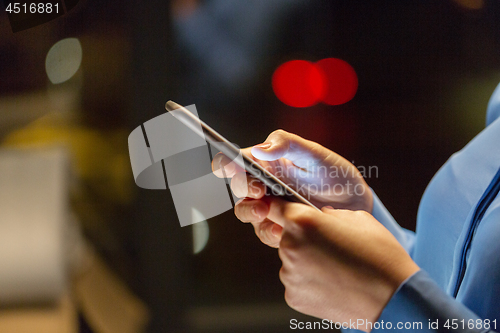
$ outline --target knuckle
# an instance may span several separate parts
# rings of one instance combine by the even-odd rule
[[[268,136],[284,136],[288,134],[289,134],[289,133],[282,129],[278,129],[274,131]]]
[[[236,217],[241,221],[243,222],[247,222],[242,213],[242,207],[236,206],[235,207],[234,212]]]
[[[259,239],[265,244],[271,246],[275,246],[276,242],[273,238],[268,227],[263,223],[255,223],[254,226],[255,232]]]
[[[287,265],[283,265],[279,272],[279,276],[280,280],[284,286],[288,289],[291,289],[296,283],[294,276],[291,272],[290,270],[285,267]]]
[[[248,193],[254,198],[258,199],[263,197],[265,193],[265,188],[263,184],[257,179],[250,177],[246,177]]]
[[[299,209],[293,204],[285,204],[282,209],[282,214],[285,219],[291,221],[296,219]]]
[[[294,265],[300,261],[300,253],[297,251],[301,248],[297,241],[292,240],[288,237],[282,238],[279,244],[279,249],[278,254],[281,260],[292,265]]]
[[[284,295],[285,301],[288,305],[290,307],[296,310],[298,310],[302,308],[302,305],[299,299],[294,291],[290,288],[286,288],[285,290],[285,294]]]
[[[249,222],[253,222],[255,218],[254,218],[252,213],[251,212],[251,207],[247,204],[246,204],[241,203],[236,205],[234,210],[235,214],[236,217],[241,221],[246,223]]]
[[[314,211],[310,208],[300,204],[291,204],[284,207],[283,215],[286,220],[295,222],[296,225],[301,228],[309,228],[314,226],[317,217]]]
[[[284,233],[282,236],[280,244],[280,251],[281,251],[286,255],[295,250],[298,246],[298,242],[288,233]]]
[[[307,226],[312,225],[315,220],[316,216],[308,209],[301,209],[299,212],[297,219],[297,222],[301,224],[303,226]]]
[[[286,281],[287,281],[286,285],[290,287],[296,287],[300,289],[304,284],[304,280],[305,280],[303,275],[299,273],[295,272],[291,272],[291,273],[285,275]]]
[[[283,265],[279,272],[279,278],[281,282],[285,285],[287,284],[287,280],[288,278],[286,269],[285,269]]]

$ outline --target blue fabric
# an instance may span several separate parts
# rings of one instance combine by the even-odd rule
[[[415,233],[409,230],[400,227],[389,212],[382,203],[376,194],[372,191],[374,203],[372,213],[372,215],[386,227],[395,237],[398,241],[405,249],[410,255],[412,254],[415,241]]]
[[[482,323],[480,328],[476,328],[476,320],[479,319],[473,312],[440,289],[425,271],[420,270],[404,283],[386,307],[378,322],[385,324],[384,328],[387,328],[388,323],[394,327],[400,326],[402,331],[423,331],[448,332],[446,325],[458,324],[456,332],[484,332]],[[374,329],[373,332],[381,332],[385,329]],[[456,319],[456,321],[451,321],[451,319]],[[404,325],[409,325],[404,329]]]
[[[419,332],[446,331],[442,325],[447,319],[467,322],[471,318],[490,321],[492,330],[499,330],[500,316],[500,195],[497,195],[478,224],[465,257],[467,266],[455,300],[452,296],[457,284],[463,249],[477,205],[500,168],[500,84],[490,100],[487,113],[487,127],[460,151],[454,154],[440,169],[429,184],[421,200],[417,217],[417,228],[415,234],[400,228],[378,198],[375,195],[373,214],[379,221],[391,231],[419,266],[421,270],[401,285],[384,310],[379,320],[392,323],[421,321],[424,329],[414,330]],[[428,328],[428,322],[436,319],[440,320],[440,330],[435,330]],[[488,332],[485,328],[470,330],[464,329],[451,330],[455,332]],[[496,327],[492,324],[496,319]]]

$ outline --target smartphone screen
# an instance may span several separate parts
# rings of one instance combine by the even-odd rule
[[[165,106],[165,109],[170,112],[173,116],[213,146],[224,154],[234,162],[244,169],[253,177],[259,180],[267,186],[273,195],[281,196],[289,200],[305,204],[319,210],[319,208],[314,205],[308,200],[292,188],[250,158],[241,153],[240,149],[210,127],[184,107],[172,101],[168,101]]]

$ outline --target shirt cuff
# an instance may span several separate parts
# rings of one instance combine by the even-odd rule
[[[393,330],[406,330],[424,332],[452,332],[469,333],[485,332],[489,331],[484,329],[470,328],[476,324],[476,320],[480,318],[461,303],[441,290],[438,286],[425,271],[420,270],[402,283],[398,290],[393,296],[383,311],[378,321],[374,325],[373,332],[377,332]]]

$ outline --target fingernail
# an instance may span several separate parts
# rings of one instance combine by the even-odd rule
[[[279,238],[281,235],[281,228],[276,224],[271,227],[271,233],[275,236]]]
[[[271,143],[262,143],[254,146],[261,149],[267,149],[271,147]]]
[[[325,208],[333,210],[334,208],[333,207],[328,205],[329,206],[324,206],[321,208]]]
[[[252,214],[256,217],[260,219],[262,218],[262,217],[256,206],[253,206],[251,209]]]

